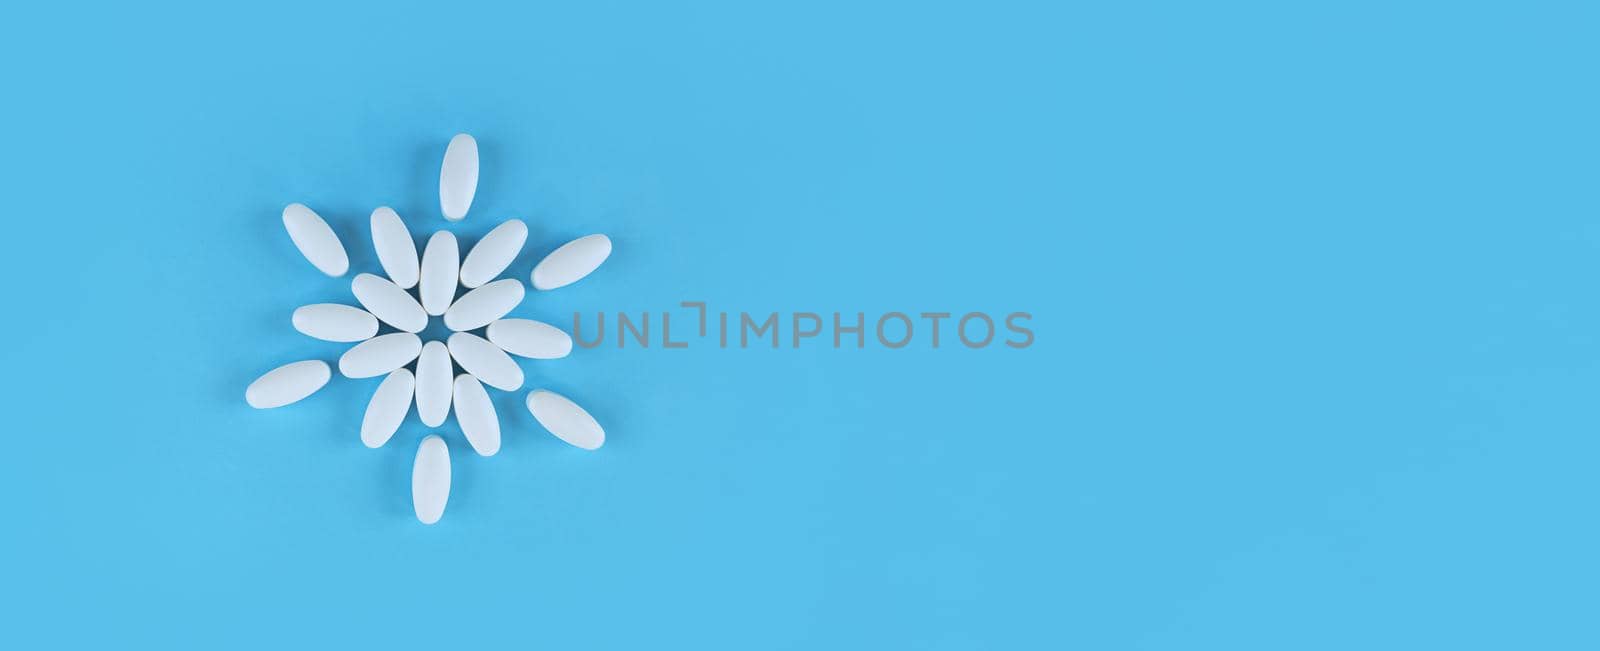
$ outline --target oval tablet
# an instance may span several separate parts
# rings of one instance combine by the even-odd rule
[[[286,207],[282,214],[282,220],[292,240],[304,257],[325,274],[335,277],[343,275],[348,270],[349,264],[345,250],[337,236],[325,220],[303,204],[295,203]]]
[[[370,448],[378,448],[385,444],[398,429],[410,407],[413,396],[415,384],[414,376],[409,370],[402,368],[391,372],[380,385],[369,402],[361,426],[360,434],[363,444]]]
[[[473,137],[465,133],[454,136],[447,146],[441,169],[439,187],[441,211],[448,220],[459,221],[465,217],[474,198],[479,174],[479,160],[477,143]]]
[[[448,338],[448,349],[451,356],[465,371],[475,376],[484,383],[501,390],[512,391],[520,388],[524,380],[523,371],[510,356],[490,342],[473,334],[462,332],[457,332]]]
[[[459,252],[457,240],[452,233],[440,231],[431,236],[424,250],[420,271],[420,288],[421,304],[427,314],[436,316],[444,314],[454,299],[459,273]]]
[[[504,279],[486,284],[465,294],[455,301],[444,314],[443,319],[445,326],[453,331],[465,331],[483,327],[507,314],[521,302],[525,292],[519,280],[511,279]]]
[[[517,219],[510,219],[498,226],[483,237],[469,252],[460,265],[460,281],[463,286],[470,289],[476,288],[496,278],[509,266],[520,252],[527,238],[528,230],[524,223]]]
[[[564,396],[545,390],[537,390],[530,393],[526,400],[528,408],[535,418],[543,427],[562,440],[577,447],[588,450],[594,450],[602,446],[605,438],[603,429],[587,412]]]
[[[391,281],[403,289],[410,289],[417,284],[419,277],[419,261],[415,243],[408,229],[395,211],[385,205],[373,211],[370,220],[373,243],[381,266]]]
[[[407,332],[402,332],[378,336],[361,343],[348,350],[339,360],[339,371],[348,378],[364,378],[387,374],[409,363],[417,358],[422,348],[422,342],[417,335]]]
[[[302,306],[294,311],[291,319],[294,328],[304,334],[322,340],[336,342],[357,342],[373,337],[378,332],[378,320],[366,311],[351,306],[327,303]]]
[[[456,377],[454,383],[454,407],[457,421],[469,443],[477,453],[483,456],[492,456],[497,453],[500,447],[500,429],[496,413],[489,396],[477,379],[472,374],[463,374]]]
[[[568,334],[553,326],[542,322],[525,319],[500,319],[489,324],[486,335],[489,341],[511,354],[534,359],[555,359],[567,356],[572,348],[572,339]]]
[[[434,524],[441,518],[447,503],[451,484],[451,470],[448,449],[442,438],[437,435],[428,435],[421,443],[413,466],[412,489],[415,515],[424,524]]]
[[[540,290],[551,290],[571,284],[585,277],[601,265],[612,252],[612,244],[608,237],[602,234],[594,234],[568,242],[545,257],[533,270],[531,279],[534,287]]]
[[[444,343],[437,341],[429,341],[423,347],[416,371],[416,401],[419,417],[424,424],[430,427],[437,427],[443,424],[449,412],[451,404],[453,371],[450,356]]]
[[[314,393],[326,384],[331,376],[330,368],[325,362],[318,360],[307,360],[288,364],[269,371],[247,386],[245,397],[248,404],[257,409],[274,408],[294,403]]]
[[[352,283],[352,291],[359,303],[378,319],[400,330],[410,333],[419,332],[427,326],[428,316],[411,295],[388,280],[372,274],[363,273],[356,276]]]

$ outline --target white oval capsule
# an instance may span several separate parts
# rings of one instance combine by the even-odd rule
[[[528,395],[526,401],[528,408],[535,418],[543,427],[562,440],[577,447],[588,450],[593,450],[603,446],[605,438],[604,431],[591,415],[572,401],[558,394],[545,390],[535,390]]]
[[[454,300],[459,272],[459,250],[457,241],[453,234],[440,230],[431,236],[424,250],[420,271],[420,288],[421,304],[427,314],[436,316],[444,314]]]
[[[489,341],[511,354],[534,359],[555,359],[567,356],[572,348],[572,339],[568,334],[553,326],[542,322],[525,319],[500,319],[489,324],[486,335]]]
[[[451,356],[465,371],[475,376],[484,383],[504,391],[513,391],[521,387],[524,380],[523,371],[510,356],[490,342],[473,334],[462,332],[458,332],[448,337],[448,349]]]
[[[346,252],[337,236],[325,220],[303,204],[295,203],[286,207],[282,214],[282,220],[292,240],[304,257],[325,274],[335,277],[341,276],[348,271],[349,263]]]
[[[448,500],[451,483],[451,470],[448,448],[442,438],[437,435],[428,435],[421,443],[413,466],[412,489],[415,514],[419,521],[430,525],[436,523],[442,516]]]
[[[358,342],[373,337],[378,332],[378,320],[369,313],[353,306],[329,303],[308,305],[298,308],[293,312],[291,320],[294,328],[304,334],[322,340],[336,342]]]
[[[612,251],[612,244],[608,237],[602,234],[594,234],[574,240],[563,245],[548,255],[534,268],[531,278],[533,286],[540,290],[551,290],[571,284],[590,274],[604,262]]]
[[[419,277],[419,261],[415,243],[407,227],[394,210],[384,205],[373,211],[370,220],[372,238],[379,262],[391,281],[403,289],[410,289],[417,284]]]
[[[245,398],[250,406],[259,409],[275,408],[294,403],[307,397],[326,385],[331,376],[330,368],[325,362],[318,360],[307,360],[288,364],[272,370],[261,376],[247,387]]]
[[[429,341],[423,347],[416,371],[416,402],[420,420],[429,427],[437,427],[442,425],[448,415],[451,405],[453,372],[450,355],[445,344],[438,341]]]
[[[348,350],[339,360],[339,371],[348,378],[364,378],[387,374],[409,363],[418,357],[423,344],[417,335],[405,332],[378,336],[361,343]]]
[[[408,369],[402,368],[391,372],[380,385],[369,402],[361,426],[360,434],[363,444],[370,448],[378,448],[385,444],[398,429],[410,407],[414,392],[415,384],[414,375]]]
[[[524,222],[517,219],[510,219],[498,226],[483,237],[467,254],[460,267],[460,280],[462,285],[470,289],[476,288],[496,278],[512,263],[521,250],[527,238],[528,230]]]
[[[506,315],[522,301],[525,291],[518,279],[503,279],[482,286],[470,291],[454,302],[444,315],[443,320],[446,327],[453,331],[463,331],[481,328]]]
[[[418,333],[427,326],[428,316],[411,295],[387,279],[369,273],[361,273],[352,280],[352,291],[357,301],[378,319],[400,330],[411,333]]]
[[[479,175],[479,160],[477,143],[473,137],[463,133],[453,137],[447,147],[441,168],[439,188],[441,211],[448,220],[459,221],[465,217],[474,198]]]
[[[475,451],[482,456],[492,456],[500,450],[501,435],[498,419],[489,396],[479,381],[472,374],[463,374],[456,377],[454,383],[454,407],[457,421],[468,441]]]

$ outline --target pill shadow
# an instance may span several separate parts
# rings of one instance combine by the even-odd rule
[[[447,224],[440,211],[439,196],[439,169],[450,135],[439,139],[431,139],[412,148],[409,156],[408,185],[406,212],[400,215],[412,231],[414,238],[419,234],[423,236],[418,248],[419,252],[428,235]]]
[[[374,483],[378,484],[376,494],[380,496],[379,512],[386,517],[415,519],[415,511],[412,503],[411,488],[412,469],[417,451],[424,434],[402,425],[402,429],[380,448],[371,452],[381,453],[381,468],[372,474]]]

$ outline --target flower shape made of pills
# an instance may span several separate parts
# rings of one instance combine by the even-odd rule
[[[556,327],[537,321],[505,317],[522,302],[526,292],[519,278],[499,278],[521,251],[529,231],[522,221],[510,218],[490,231],[463,258],[454,234],[442,230],[431,234],[420,256],[411,233],[394,209],[379,206],[371,215],[371,236],[384,276],[361,272],[350,285],[358,306],[329,303],[296,308],[291,320],[296,331],[326,341],[356,343],[336,361],[341,375],[352,378],[385,377],[367,404],[359,439],[373,449],[388,443],[414,404],[421,422],[432,429],[442,426],[452,411],[466,441],[477,454],[490,457],[500,450],[500,422],[484,385],[504,392],[521,390],[525,376],[513,356],[534,359],[558,359],[571,353],[572,337]],[[259,377],[246,389],[246,403],[260,410],[301,401],[327,384],[333,374],[324,360],[304,360],[283,365]],[[348,255],[330,225],[309,208],[296,202],[283,210],[283,223],[296,247],[319,271],[337,278],[349,271]],[[423,438],[413,466],[412,493],[416,517],[427,525],[439,521],[448,500],[451,473],[448,447],[438,434]],[[599,449],[606,434],[590,414],[564,396],[540,388],[527,394],[526,405],[538,422],[561,440],[585,450]],[[599,267],[612,252],[608,237],[594,233],[558,247],[534,267],[530,280],[536,290],[555,289],[578,281]],[[468,134],[458,134],[447,146],[440,174],[440,210],[450,222],[465,218],[475,195],[479,169],[477,142]],[[443,341],[423,341],[419,335],[434,317],[440,317],[451,334]],[[382,325],[394,330],[380,335]]]

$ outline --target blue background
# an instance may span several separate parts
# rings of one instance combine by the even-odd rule
[[[6,646],[360,647],[1103,649],[1596,648],[1600,331],[1595,5],[1576,2],[1240,2],[940,5],[547,3],[534,5],[19,6],[0,21],[6,298],[0,604]],[[1037,342],[1029,349],[881,349],[589,349],[554,362],[525,362],[531,383],[573,396],[608,428],[607,446],[586,454],[540,431],[515,394],[495,394],[507,434],[498,457],[473,456],[447,422],[456,480],[444,521],[424,528],[411,515],[408,472],[422,428],[414,415],[387,448],[366,450],[356,436],[365,402],[379,381],[338,379],[305,402],[269,412],[247,409],[241,393],[258,373],[298,358],[335,359],[343,347],[298,336],[288,317],[302,303],[349,300],[348,279],[326,279],[295,253],[278,216],[294,200],[314,206],[347,242],[355,272],[378,270],[365,225],[374,206],[393,205],[419,236],[448,225],[468,243],[507,216],[524,218],[533,231],[516,276],[561,242],[592,231],[611,234],[617,251],[596,275],[563,290],[531,294],[517,313],[569,326],[572,312],[661,311],[689,299],[730,311],[1031,311]],[[461,130],[482,142],[483,178],[470,217],[451,227],[437,214],[437,166],[447,139]]]

